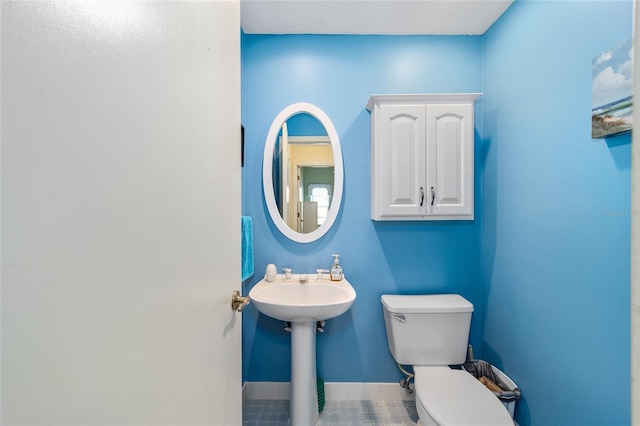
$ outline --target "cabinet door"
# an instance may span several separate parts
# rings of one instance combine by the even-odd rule
[[[473,113],[473,104],[451,104],[449,105],[427,105],[427,161],[428,179],[426,187],[427,195],[427,211],[430,216],[449,216],[448,219],[473,219]]]
[[[420,216],[425,214],[424,203],[426,196],[425,188],[426,176],[424,167],[425,151],[425,105],[381,105],[380,109],[376,161],[377,172],[373,178],[377,180],[376,209],[373,219],[383,219],[387,217]]]

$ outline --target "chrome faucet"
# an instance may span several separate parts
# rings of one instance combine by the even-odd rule
[[[281,268],[284,273],[284,280],[286,281],[291,280],[292,276],[292,272],[291,268],[283,268],[285,267]]]

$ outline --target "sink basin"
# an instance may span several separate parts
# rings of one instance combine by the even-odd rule
[[[356,299],[356,292],[347,280],[336,281],[311,279],[301,285],[299,275],[293,275],[291,279],[285,281],[280,275],[274,282],[261,281],[255,285],[249,293],[252,304],[260,312],[270,317],[291,323],[291,350],[290,425],[315,425],[318,417],[317,382],[316,371],[316,322],[336,317],[347,311]]]
[[[276,319],[293,322],[310,321],[320,321],[336,317],[347,311],[353,303],[356,297],[355,291],[347,280],[336,281],[311,279],[302,285],[299,281],[299,275],[294,275],[291,280],[286,281],[279,276],[275,282],[261,281],[253,287],[249,294],[252,304],[262,313]]]

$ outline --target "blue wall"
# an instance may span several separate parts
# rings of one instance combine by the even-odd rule
[[[632,37],[632,6],[630,1],[516,1],[484,37],[484,117],[482,263],[486,310],[483,332],[483,355],[503,368],[523,390],[524,399],[518,403],[516,420],[522,425],[629,425],[630,421],[630,134],[592,141],[590,134],[592,57]]]
[[[359,294],[350,312],[327,323],[326,333],[318,336],[318,371],[326,381],[394,382],[401,376],[388,352],[379,297],[382,293],[459,292],[475,304],[471,340],[477,355],[499,365],[524,390],[515,415],[520,425],[621,425],[630,423],[630,311],[630,134],[597,141],[590,138],[591,60],[601,52],[631,37],[632,1],[517,1],[483,37],[387,36],[282,36],[243,35],[243,122],[246,128],[246,165],[243,171],[243,213],[254,217],[256,274],[245,283],[245,293],[257,282],[268,262],[306,272],[331,265],[331,253],[340,253],[345,273]],[[370,114],[363,108],[371,93],[484,92],[476,107],[476,220],[472,222],[378,223],[370,221]],[[300,101],[315,103],[331,117],[341,139],[345,169],[345,189],[342,210],[332,231],[315,244],[297,244],[283,238],[268,218],[261,187],[262,151],[271,121],[284,106]],[[246,381],[289,381],[290,337],[279,322],[260,315],[251,306],[243,315],[243,368]]]
[[[380,298],[385,293],[457,292],[468,298],[476,307],[472,329],[472,344],[481,347],[482,290],[480,268],[480,224],[478,207],[475,221],[415,223],[376,223],[370,220],[370,116],[364,107],[370,95],[376,93],[482,92],[482,37],[370,36],[269,36],[244,34],[242,50],[243,59],[242,120],[245,127],[245,166],[243,170],[243,213],[254,218],[255,275],[245,283],[245,294],[260,279],[267,264],[292,267],[294,271],[314,272],[319,267],[330,268],[333,253],[338,253],[346,276],[357,291],[357,298],[352,308],[343,316],[329,321],[317,340],[318,373],[327,381],[395,382],[402,376],[388,351]],[[262,157],[266,136],[273,118],[286,106],[301,101],[316,104],[332,119],[341,140],[345,170],[345,188],[341,212],[332,230],[316,243],[297,244],[282,237],[269,219],[262,192]],[[290,377],[290,335],[283,331],[282,323],[259,314],[251,305],[243,315],[243,353],[244,379],[248,381],[288,381]],[[478,120],[476,131],[480,133],[482,120]],[[475,112],[481,116],[481,102]]]

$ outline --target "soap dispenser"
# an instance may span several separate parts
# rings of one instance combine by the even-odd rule
[[[343,272],[342,268],[339,263],[339,255],[337,254],[332,254],[332,255],[335,259],[332,267],[330,271],[330,277],[331,281],[338,281],[342,280],[343,276]]]

